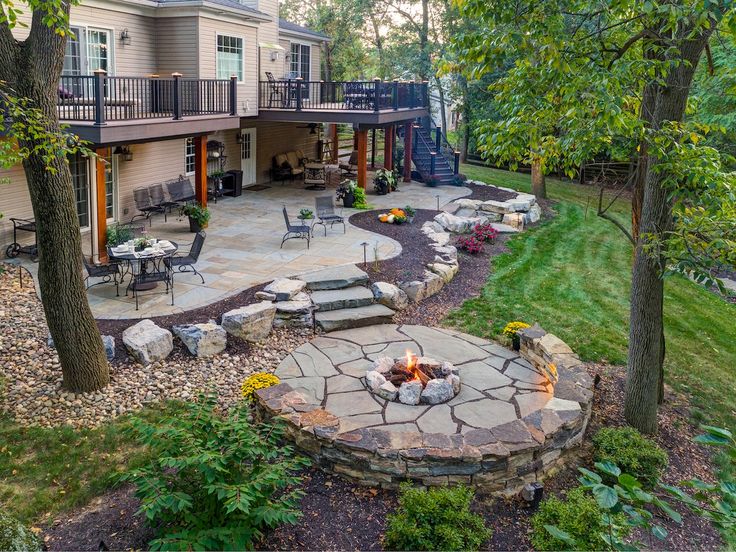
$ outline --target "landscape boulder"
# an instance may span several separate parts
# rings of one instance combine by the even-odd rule
[[[313,315],[314,305],[308,293],[300,292],[293,296],[291,300],[278,302],[275,304],[276,312],[273,323],[274,327],[313,327]]]
[[[200,358],[213,356],[219,354],[226,348],[227,342],[227,332],[213,321],[207,323],[191,324],[174,326],[172,329],[173,333],[180,339],[187,348],[191,354]]]
[[[435,405],[445,402],[451,399],[454,395],[453,383],[449,382],[444,379],[433,379],[427,382],[425,389],[421,393],[420,399],[422,403]]]
[[[404,310],[408,305],[409,300],[407,294],[397,286],[386,282],[377,282],[372,285],[372,290],[374,297],[377,302],[386,306],[394,310]]]
[[[471,231],[473,227],[482,221],[476,217],[464,217],[456,216],[446,212],[435,215],[434,220],[446,230],[450,232],[462,234]]]
[[[306,285],[306,282],[302,280],[283,278],[277,278],[263,289],[264,292],[272,294],[276,296],[276,301],[289,301],[297,294],[303,291]]]
[[[261,340],[268,336],[271,331],[276,312],[276,308],[275,304],[268,301],[263,301],[226,312],[222,315],[221,326],[231,335],[252,342],[256,342]]]
[[[456,264],[447,264],[443,262],[435,262],[428,265],[429,270],[435,274],[441,277],[445,283],[449,283],[454,278],[457,273],[459,269],[459,265],[455,263]]]
[[[173,349],[173,337],[171,332],[158,326],[149,319],[144,319],[123,331],[122,338],[123,342],[131,356],[142,364],[147,365],[164,359],[170,354]]]

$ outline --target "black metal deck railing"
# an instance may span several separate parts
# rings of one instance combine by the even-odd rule
[[[259,109],[280,109],[300,111],[338,110],[349,111],[370,111],[377,112],[388,110],[413,109],[427,107],[429,103],[427,83],[403,82],[396,81],[386,82],[380,80],[343,82],[335,81],[308,81],[297,79],[263,81],[259,82]]]
[[[101,126],[110,121],[129,121],[168,118],[178,120],[186,117],[222,114],[235,115],[237,108],[237,83],[234,77],[227,80],[205,79],[188,79],[175,74],[171,78],[107,76],[103,71],[91,76],[61,76],[58,92],[58,111],[60,120],[90,122]]]

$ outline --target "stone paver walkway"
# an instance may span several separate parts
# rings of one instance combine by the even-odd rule
[[[340,419],[340,433],[373,426],[388,431],[450,434],[465,433],[478,429],[491,429],[523,418],[544,409],[580,412],[579,403],[554,398],[552,385],[546,376],[514,352],[491,342],[447,329],[410,325],[378,325],[359,329],[336,332],[315,338],[286,357],[275,372],[281,381],[303,395],[309,404],[321,406]],[[362,379],[374,360],[380,356],[402,357],[408,349],[418,354],[453,363],[458,368],[461,379],[461,392],[446,404],[410,406],[384,400],[368,391]]]

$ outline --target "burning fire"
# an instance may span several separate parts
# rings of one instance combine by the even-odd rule
[[[421,381],[424,386],[429,379],[422,371],[418,369],[417,362],[417,355],[412,352],[411,350],[407,349],[406,352],[406,368],[413,376],[412,381]]]

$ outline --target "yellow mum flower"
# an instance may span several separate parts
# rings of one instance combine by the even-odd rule
[[[241,390],[243,398],[249,401],[255,400],[255,394],[257,390],[267,388],[280,383],[280,379],[271,373],[259,372],[251,375],[245,379],[241,387]]]
[[[517,321],[512,321],[507,324],[502,331],[503,335],[511,338],[512,337],[522,330],[531,326],[525,322]]]

